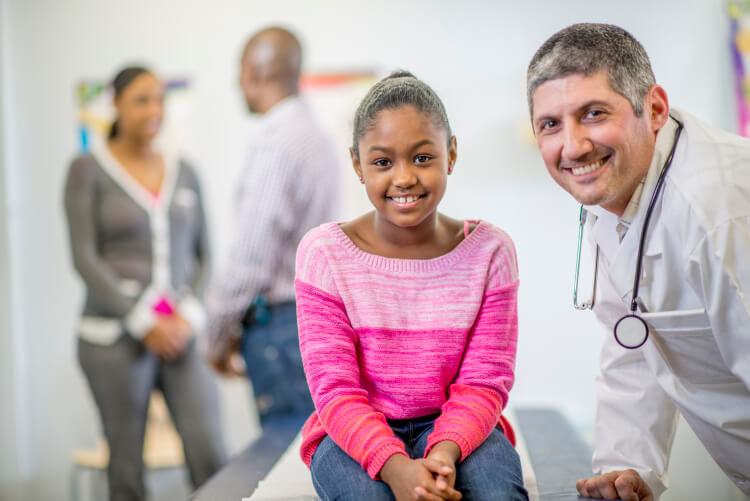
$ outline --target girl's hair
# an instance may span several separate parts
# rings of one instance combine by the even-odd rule
[[[430,116],[436,126],[443,128],[446,132],[449,144],[452,136],[451,129],[443,103],[432,88],[409,72],[401,70],[397,70],[375,84],[363,99],[357,109],[354,118],[352,149],[359,158],[358,142],[365,133],[374,127],[378,113],[385,109],[394,109],[402,106],[409,105]]]
[[[115,97],[120,96],[126,87],[132,83],[135,78],[145,73],[151,73],[151,71],[144,67],[138,66],[130,66],[119,71],[111,83]],[[112,124],[108,135],[108,139],[112,139],[116,137],[119,132],[117,117]]]

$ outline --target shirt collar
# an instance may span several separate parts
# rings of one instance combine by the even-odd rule
[[[287,116],[296,114],[297,110],[304,106],[304,103],[298,94],[293,94],[283,99],[270,108],[270,109],[258,119],[258,124],[263,127],[272,126],[277,123],[286,121]]]

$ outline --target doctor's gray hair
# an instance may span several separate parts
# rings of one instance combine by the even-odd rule
[[[611,89],[628,99],[637,117],[642,115],[645,98],[655,79],[647,53],[641,44],[629,33],[620,27],[606,24],[582,23],[572,25],[552,35],[537,51],[532,58],[527,71],[527,99],[530,112],[533,116],[532,95],[536,88],[547,81],[578,74],[588,76],[603,70],[607,72]]]
[[[385,109],[394,109],[404,106],[411,106],[430,117],[436,127],[442,128],[446,132],[448,144],[450,144],[452,133],[444,105],[433,89],[408,71],[398,70],[378,82],[370,89],[357,108],[354,119],[352,148],[356,156],[359,157],[358,143],[362,136],[375,126],[379,112]]]

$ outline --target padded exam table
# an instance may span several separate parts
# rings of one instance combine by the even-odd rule
[[[293,420],[274,423],[266,428],[262,436],[233,458],[205,484],[190,497],[190,501],[274,501],[278,500],[297,501],[317,501],[308,471],[299,457],[299,432],[302,422]],[[524,479],[531,501],[568,501],[588,499],[579,497],[575,488],[575,480],[591,476],[591,450],[563,415],[556,410],[544,409],[519,408],[508,416],[515,427],[518,438],[517,449],[521,457]]]

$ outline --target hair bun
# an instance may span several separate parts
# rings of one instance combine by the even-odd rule
[[[389,75],[384,79],[406,78],[410,78],[417,79],[417,77],[410,72],[406,70],[395,70]]]

